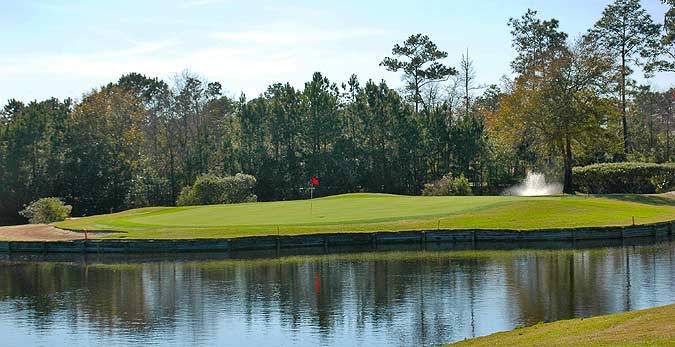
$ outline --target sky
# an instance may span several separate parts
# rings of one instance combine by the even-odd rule
[[[515,55],[507,22],[509,18],[522,16],[528,8],[537,10],[541,19],[558,18],[561,29],[573,38],[581,35],[599,19],[609,0],[526,0],[358,1],[354,0],[314,1],[201,0],[33,1],[0,0],[0,105],[13,98],[26,102],[52,97],[81,99],[83,94],[110,82],[129,72],[136,72],[170,81],[178,73],[188,70],[213,82],[220,82],[228,96],[237,96],[243,92],[250,98],[258,95],[273,83],[288,82],[300,89],[315,71],[320,71],[333,82],[342,83],[355,73],[360,81],[385,79],[393,88],[402,86],[399,74],[387,71],[378,65],[384,57],[390,55],[392,46],[415,33],[427,33],[440,49],[449,52],[444,63],[456,67],[467,48],[480,84],[498,83],[501,76],[511,72],[509,64]],[[662,90],[675,85],[675,73],[662,73],[647,81],[635,74],[636,79]],[[657,22],[662,22],[665,8],[659,0],[642,0],[643,5]]]

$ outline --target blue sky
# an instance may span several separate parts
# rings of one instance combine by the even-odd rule
[[[245,92],[249,98],[258,95],[270,84],[287,81],[300,88],[314,71],[320,71],[335,82],[345,82],[353,72],[363,81],[386,79],[394,88],[401,85],[399,76],[378,66],[394,44],[417,32],[428,34],[439,47],[449,53],[446,63],[456,67],[467,47],[481,83],[496,83],[502,75],[510,73],[509,63],[514,56],[507,22],[510,17],[519,17],[529,8],[536,9],[544,20],[553,17],[560,20],[562,30],[576,38],[598,20],[609,0],[552,0],[402,1],[247,1],[225,0],[147,1],[16,1],[0,0],[0,104],[11,98],[27,101],[55,96],[80,98],[83,93],[111,81],[128,72],[137,72],[170,80],[175,74],[187,69],[212,81],[219,81],[230,96]],[[657,0],[642,0],[643,6],[661,23],[665,7]],[[649,82],[660,90],[675,85],[675,74],[660,74]]]

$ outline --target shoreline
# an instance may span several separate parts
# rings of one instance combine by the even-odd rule
[[[669,221],[642,225],[530,230],[486,229],[398,231],[387,231],[303,234],[304,235],[257,236],[229,238],[181,239],[87,239],[56,241],[0,241],[0,253],[145,253],[149,254],[161,253],[220,252],[272,250],[303,248],[322,248],[326,250],[335,247],[365,246],[377,250],[378,246],[404,244],[470,243],[475,248],[477,243],[503,242],[571,242],[573,246],[578,241],[620,240],[637,238],[672,239],[674,221]]]
[[[675,322],[672,318],[675,313],[675,303],[656,307],[583,318],[566,319],[548,323],[542,323],[455,342],[444,345],[444,347],[461,346],[471,347],[488,346],[547,346],[551,345],[562,346],[609,346],[613,345],[628,346],[669,346],[675,344]]]

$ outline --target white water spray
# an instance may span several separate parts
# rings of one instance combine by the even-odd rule
[[[527,196],[539,196],[559,194],[562,193],[562,185],[558,183],[547,183],[543,174],[540,173],[528,172],[524,181],[520,184],[511,187],[505,190],[504,195]]]

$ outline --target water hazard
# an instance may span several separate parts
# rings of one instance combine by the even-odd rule
[[[50,256],[0,255],[0,335],[4,346],[34,345],[51,347],[81,345],[136,346],[158,343],[171,346],[206,345],[366,346],[436,345],[546,321],[599,315],[675,303],[675,242],[654,244],[568,250],[466,251],[402,251],[239,259],[210,255],[144,257]]]

